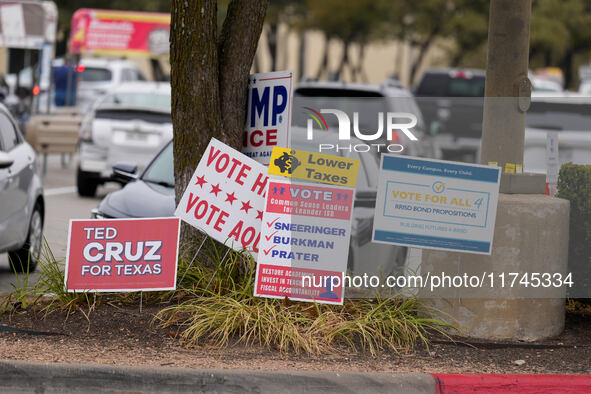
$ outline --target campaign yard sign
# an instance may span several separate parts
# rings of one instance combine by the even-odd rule
[[[176,218],[152,218],[148,219],[80,220],[70,220],[66,260],[65,287],[68,292],[81,292],[85,291],[102,292],[112,292],[174,290],[176,286],[176,279],[180,220]]]
[[[500,175],[500,168],[496,167],[399,156],[382,154],[373,230],[373,242],[388,243],[413,247],[482,254],[491,254],[498,198]]]
[[[204,232],[216,240],[238,251],[246,250],[258,253],[258,248],[265,201],[264,197],[268,179],[266,167],[221,142],[216,139],[212,138],[199,163],[175,211],[175,216]]]
[[[261,73],[250,75],[249,82],[247,109],[247,116],[244,135],[242,152],[256,161],[265,165],[269,164],[272,151],[274,146],[289,147],[289,137],[291,117],[293,82],[293,71],[279,71],[268,73]]]
[[[328,187],[306,183],[297,183],[269,180],[261,233],[261,243],[255,281],[255,296],[278,298],[288,297],[293,300],[337,304],[342,304],[344,299],[343,274],[346,270],[351,228],[351,219],[354,195],[354,189],[333,186]]]
[[[274,147],[269,165],[269,174],[274,175],[278,175],[305,180],[355,188],[356,180],[360,164],[360,160],[339,156],[301,150],[297,150],[279,147]]]

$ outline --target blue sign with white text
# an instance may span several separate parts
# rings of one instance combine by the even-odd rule
[[[382,155],[373,233],[373,242],[388,243],[412,247],[484,254],[491,254],[500,178],[500,168],[496,167],[390,155]]]

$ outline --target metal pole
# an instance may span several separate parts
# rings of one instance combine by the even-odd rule
[[[68,69],[67,75],[66,94],[65,107],[74,105],[69,101],[73,101],[70,93],[72,84],[73,65],[69,63],[71,63],[71,56],[67,56],[70,54],[66,54],[65,59],[66,59],[65,64],[67,65]]]
[[[503,169],[507,163],[522,164],[523,158],[525,127],[525,112],[528,108],[531,86],[528,76],[531,0],[491,0],[490,9],[488,40],[488,52],[483,120],[483,133],[481,145],[481,163],[497,162]]]

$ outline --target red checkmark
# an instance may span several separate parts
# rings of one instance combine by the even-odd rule
[[[264,254],[267,255],[268,255],[269,252],[277,246],[278,245],[274,245],[274,246],[267,250],[263,250]]]
[[[280,218],[277,218],[270,223],[268,222],[266,223],[269,228],[273,227],[271,226]]]
[[[265,236],[266,240],[268,241],[279,231],[275,231],[274,233],[269,236]]]

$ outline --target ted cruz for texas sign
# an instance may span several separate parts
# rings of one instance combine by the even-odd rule
[[[68,292],[97,291],[113,291],[122,292],[126,291],[173,290],[176,286],[176,277],[180,221],[176,218],[152,218],[148,219],[86,220],[71,220],[68,239],[68,249],[66,257],[66,268],[65,287]]]

